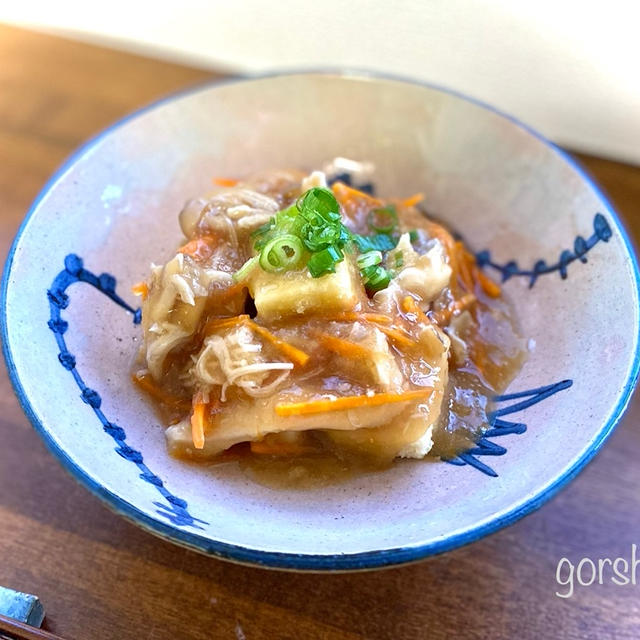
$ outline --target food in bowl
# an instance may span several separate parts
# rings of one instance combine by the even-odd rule
[[[284,460],[305,461],[332,461],[333,470],[387,465],[396,458],[451,457],[470,447],[488,426],[491,398],[503,389],[519,370],[524,354],[513,309],[498,286],[479,268],[472,252],[446,228],[420,211],[421,194],[402,199],[382,199],[337,180],[329,185],[323,172],[290,171],[268,171],[241,181],[218,179],[213,193],[186,203],[178,218],[186,241],[164,265],[152,267],[150,279],[133,287],[143,298],[141,366],[133,379],[150,394],[163,419],[169,453],[182,458],[211,461],[252,460],[254,468],[275,467]]]

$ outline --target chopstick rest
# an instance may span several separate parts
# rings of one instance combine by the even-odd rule
[[[43,621],[45,614],[44,608],[37,596],[16,591],[0,586],[0,614],[4,615],[34,627],[39,628]]]

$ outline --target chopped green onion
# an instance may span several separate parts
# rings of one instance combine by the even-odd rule
[[[275,223],[275,218],[271,217],[269,221],[254,230],[250,234],[252,238],[260,236],[268,232],[272,227]]]
[[[269,241],[269,236],[270,235],[266,234],[265,235],[258,237],[258,239],[254,242],[254,246],[253,247],[256,252],[260,252]]]
[[[339,243],[341,238],[341,231],[339,227],[333,224],[322,227],[313,227],[307,223],[302,230],[302,240],[306,248],[312,252],[319,251],[328,247]]]
[[[379,291],[388,285],[392,276],[390,272],[381,266],[382,258],[382,252],[375,250],[361,254],[357,259],[357,262],[363,282],[367,290],[371,292]]]
[[[343,247],[349,254],[352,250],[351,242],[353,235],[347,227],[342,224],[340,226],[340,236],[338,242],[339,246]]]
[[[409,236],[411,244],[412,243],[418,240],[419,236],[418,231],[414,229],[414,230],[409,231]]]
[[[335,271],[335,264],[344,258],[343,251],[352,251],[352,234],[341,221],[340,206],[331,190],[319,187],[310,189],[303,194],[294,205],[280,211],[264,225],[255,230],[252,234],[254,240],[254,250],[259,253],[259,264],[265,270],[271,272],[281,272],[296,267],[308,259],[308,268],[313,277]]]
[[[404,260],[403,255],[401,251],[399,251],[394,254],[394,265],[396,269],[397,269],[401,268],[404,264]]]
[[[364,236],[363,235],[353,234],[352,238],[359,250],[362,253],[372,250],[386,251],[395,248],[398,240],[386,234],[380,234]]]
[[[274,218],[274,225],[278,232],[285,233],[290,233],[294,235],[299,235],[303,220],[300,219],[299,212],[294,204],[286,209],[279,211]]]
[[[307,263],[307,267],[312,277],[316,278],[328,273],[335,273],[335,264],[343,260],[344,256],[340,249],[332,246],[313,254]]]
[[[250,273],[257,265],[259,260],[259,256],[254,256],[248,260],[232,275],[232,279],[236,282],[240,282],[246,279]]]
[[[303,252],[303,246],[301,240],[297,237],[291,234],[286,234],[277,236],[268,242],[261,251],[259,262],[262,269],[268,272],[282,272],[296,267],[300,262]]]
[[[305,218],[314,214],[330,222],[336,222],[340,220],[340,210],[339,205],[332,191],[325,188],[315,187],[310,189],[301,196],[296,203],[296,207]]]
[[[387,287],[392,277],[391,273],[380,265],[374,265],[361,270],[361,272],[366,289],[372,292],[376,292]]]
[[[368,226],[374,231],[378,233],[388,234],[393,232],[396,228],[398,224],[398,216],[395,207],[392,205],[389,206],[372,210],[367,217]]]
[[[357,265],[361,270],[366,268],[366,267],[378,265],[382,262],[382,253],[379,251],[374,250],[361,254],[357,259]]]

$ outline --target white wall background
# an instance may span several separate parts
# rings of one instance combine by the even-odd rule
[[[98,3],[89,0],[5,0],[0,3],[0,20],[198,65],[248,72],[307,66],[314,67],[340,66],[374,69],[405,75],[451,87],[493,104],[522,119],[556,141],[567,146],[640,164],[640,3],[633,0],[584,1],[572,0],[370,0],[325,0],[314,2],[287,0],[209,0],[138,1],[116,0]]]

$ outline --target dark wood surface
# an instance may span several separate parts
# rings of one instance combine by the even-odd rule
[[[69,639],[192,639],[229,638],[233,640],[343,638],[407,639],[411,638],[640,639],[640,586],[606,584],[580,587],[569,600],[557,597],[556,569],[559,559],[630,557],[632,543],[640,543],[640,468],[638,463],[640,403],[636,400],[605,448],[575,481],[542,509],[513,526],[472,545],[414,565],[390,570],[347,575],[304,575],[251,569],[208,558],[161,541],[115,515],[69,477],[50,454],[22,413],[3,369],[0,375],[0,584],[39,595],[47,611],[45,628]],[[215,74],[11,28],[0,26],[0,258],[5,256],[22,217],[50,174],[79,143],[131,110],[172,91],[209,78]],[[579,157],[613,199],[636,238],[640,238],[640,169],[593,157]]]

